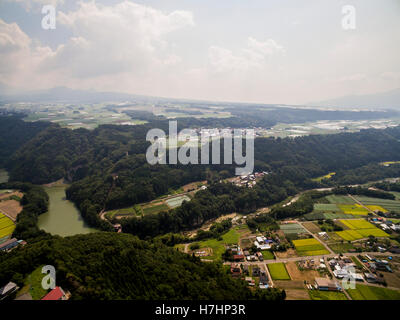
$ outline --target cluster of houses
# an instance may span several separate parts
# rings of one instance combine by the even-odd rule
[[[253,254],[250,253],[250,251],[245,249],[243,251],[239,245],[232,245],[227,248],[231,250],[233,256],[233,260],[236,262],[240,262],[245,260],[250,261],[263,261],[263,256],[261,251],[263,250],[269,250],[273,244],[277,244],[276,240],[275,240],[271,238],[267,238],[263,236],[258,236],[254,242],[254,244],[257,248],[259,251],[258,251]]]
[[[337,257],[339,258],[334,258],[328,261],[331,268],[333,271],[334,276],[339,279],[353,279],[357,281],[364,281],[363,275],[359,273],[356,272],[356,265],[351,258],[345,257]]]
[[[381,259],[383,260],[377,259],[371,259],[371,261],[363,260],[363,261],[370,270],[374,273],[376,273],[376,271],[392,272],[394,271],[390,268],[389,263],[387,260]]]
[[[371,222],[375,224],[383,230],[386,231],[391,230],[395,232],[400,232],[400,224],[396,224],[389,220],[383,221],[383,219],[381,218],[373,218],[372,220],[371,218]]]
[[[253,188],[253,186],[255,186],[257,182],[255,181],[259,178],[263,177],[263,176],[268,174],[269,173],[264,171],[262,172],[256,172],[253,174],[243,175],[238,179],[234,180],[234,184],[237,186],[245,186],[249,188]]]
[[[8,252],[12,250],[20,245],[24,246],[26,243],[26,241],[22,240],[17,240],[16,238],[12,238],[0,244],[0,252]]]
[[[251,274],[250,274],[248,265],[240,264],[236,263],[232,263],[231,266],[231,272],[232,276],[236,277],[240,277],[244,276],[245,281],[247,282],[249,286],[255,286],[255,281],[252,277],[258,277],[259,279],[259,288],[261,289],[265,289],[269,288],[269,282],[268,277],[265,271],[262,271],[259,267],[255,266],[252,269]]]
[[[274,239],[270,237],[260,236],[258,236],[254,242],[254,245],[260,250],[267,250],[271,249],[272,245],[279,245],[279,239]]]

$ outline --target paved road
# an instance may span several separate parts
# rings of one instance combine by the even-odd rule
[[[261,261],[263,262],[257,261],[245,261],[240,263],[250,265],[265,264],[269,264],[281,262],[285,263],[288,262],[295,262],[305,260],[316,259],[320,259],[331,258],[339,256],[339,254],[333,253],[329,254],[314,256],[293,257],[289,258],[280,258],[267,260]],[[384,257],[391,256],[400,257],[400,254],[394,254],[387,252],[383,253],[371,252],[363,252],[361,253],[346,253],[342,255],[347,256],[352,256],[363,255],[386,256]],[[226,262],[223,264],[229,264],[232,262]]]

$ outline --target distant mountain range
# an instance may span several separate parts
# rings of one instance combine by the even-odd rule
[[[317,102],[308,103],[310,106],[333,107],[338,107],[365,108],[394,109],[400,109],[400,88],[393,90],[389,91],[375,94],[363,95],[354,95],[346,96],[334,99]]]
[[[112,92],[100,92],[93,90],[78,90],[65,87],[58,87],[44,90],[40,90],[21,93],[8,93],[14,91],[6,90],[9,88],[2,87],[0,82],[0,102],[25,102],[48,103],[90,103],[113,102],[135,101],[136,102],[160,102],[173,101],[203,103],[210,103],[212,101],[188,99],[178,99],[159,97]],[[353,95],[322,101],[308,103],[302,107],[332,107],[341,109],[350,108],[398,109],[400,109],[400,88],[394,90],[376,94],[364,95]],[[247,103],[231,102],[221,102],[212,102],[219,104],[242,105]],[[247,105],[259,105],[261,104],[249,103]]]
[[[149,99],[150,97],[122,93],[108,92],[99,92],[92,90],[77,90],[64,87],[57,87],[51,89],[34,91],[17,94],[2,94],[0,91],[0,101],[7,102],[61,102],[72,103],[76,102],[85,103],[96,103],[110,101],[125,101],[143,99]]]

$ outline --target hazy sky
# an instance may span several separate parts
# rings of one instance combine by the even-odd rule
[[[400,0],[142,0],[129,1],[113,0],[82,1],[66,0],[0,0],[0,87],[27,89],[41,89],[61,86],[102,91],[114,91],[170,97],[215,100],[299,104],[353,94],[367,94],[400,88]],[[56,30],[44,30],[41,25],[44,15],[40,12],[45,4],[56,4]],[[356,30],[344,30],[342,26],[344,5],[352,5],[356,10]]]

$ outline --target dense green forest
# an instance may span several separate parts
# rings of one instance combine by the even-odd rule
[[[32,244],[22,249],[17,249],[7,254],[0,255],[0,284],[5,283],[11,279],[22,286],[23,279],[35,269],[43,265],[53,265],[57,272],[57,283],[63,287],[70,290],[72,294],[72,299],[101,300],[137,299],[154,300],[166,299],[171,300],[202,300],[206,299],[217,300],[249,300],[253,299],[270,300],[283,300],[286,292],[276,289],[258,290],[250,290],[245,281],[232,278],[221,266],[214,263],[205,263],[196,258],[160,244],[153,244],[139,240],[135,237],[127,234],[103,233],[80,235],[65,238],[55,237]]]
[[[0,168],[5,166],[11,155],[17,150],[43,130],[47,128],[51,125],[49,122],[40,122],[28,123],[21,120],[22,115],[14,115],[12,114],[8,116],[0,116]]]
[[[390,193],[359,188],[337,188],[341,185],[361,183],[400,175],[400,165],[382,166],[377,163],[400,159],[400,127],[381,130],[363,130],[359,133],[330,135],[319,135],[289,139],[258,138],[255,142],[255,170],[269,172],[252,188],[244,188],[220,181],[234,175],[234,165],[149,165],[144,157],[149,144],[145,139],[146,132],[155,126],[168,132],[168,122],[163,118],[149,119],[149,123],[136,126],[123,126],[105,125],[91,131],[83,129],[71,130],[54,125],[38,124],[32,127],[29,136],[13,142],[15,146],[3,161],[10,172],[10,182],[0,187],[20,189],[25,193],[21,201],[25,207],[19,216],[14,236],[28,241],[29,245],[7,254],[0,254],[0,283],[12,279],[19,283],[38,266],[45,264],[55,264],[62,285],[71,290],[74,299],[266,299],[281,300],[285,293],[277,290],[250,291],[244,282],[232,279],[220,266],[202,263],[199,259],[178,252],[168,246],[188,240],[176,233],[199,227],[206,221],[231,212],[250,213],[261,207],[274,205],[304,190],[330,186],[336,187],[331,193],[349,193],[389,199],[394,198]],[[48,196],[42,187],[34,185],[53,181],[63,178],[71,182],[66,195],[77,205],[87,223],[102,230],[111,231],[111,225],[99,219],[99,212],[104,209],[113,209],[148,201],[192,181],[209,180],[208,188],[197,192],[191,200],[170,211],[121,220],[123,231],[129,234],[100,233],[66,238],[54,237],[37,228],[37,217],[48,209]],[[330,192],[307,192],[296,202],[289,206],[275,206],[269,216],[264,215],[249,221],[249,228],[255,228],[260,222],[276,227],[274,220],[302,215],[312,211],[313,203]],[[230,227],[230,221],[214,225],[208,233],[198,234],[199,238],[219,237]],[[178,122],[178,129],[204,123],[204,120],[188,118]],[[20,134],[28,124],[17,118],[13,118]],[[319,182],[311,179],[335,171],[334,177]],[[381,189],[392,190],[390,186],[380,185]],[[221,120],[215,119],[209,122],[216,124]]]
[[[164,119],[157,119],[143,125],[131,126],[105,125],[91,131],[83,129],[71,130],[54,125],[42,131],[12,155],[8,165],[11,181],[28,181],[34,183],[45,183],[65,178],[73,183],[67,190],[67,197],[77,205],[86,221],[92,226],[105,230],[110,230],[106,222],[100,220],[98,215],[101,210],[125,207],[152,200],[187,183],[206,179],[212,186],[208,191],[198,192],[192,201],[168,213],[164,212],[142,218],[134,218],[123,222],[124,230],[138,235],[142,238],[166,233],[192,229],[199,226],[207,220],[235,211],[244,213],[279,202],[300,191],[317,187],[361,183],[400,175],[400,165],[385,167],[377,164],[382,161],[395,160],[400,158],[400,127],[381,130],[363,130],[357,133],[345,133],[333,135],[315,135],[290,139],[256,138],[255,143],[255,171],[266,171],[271,172],[252,189],[242,189],[234,186],[221,184],[217,181],[234,175],[234,165],[149,165],[144,155],[150,143],[145,140],[145,135],[150,128],[158,127],[168,132],[168,121]],[[178,121],[178,129],[204,123],[205,119],[184,118]],[[337,172],[332,178],[316,182],[311,179],[328,172]],[[210,123],[222,119],[206,120]]]

